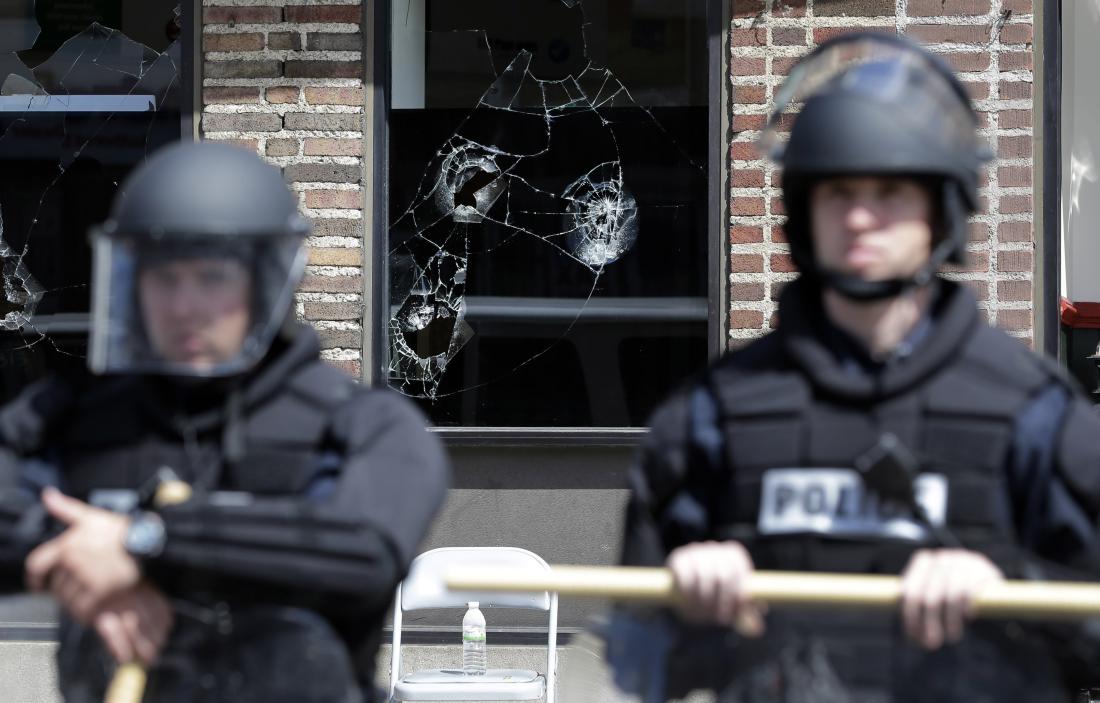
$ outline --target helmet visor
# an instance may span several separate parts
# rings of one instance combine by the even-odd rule
[[[937,141],[951,145],[952,149],[984,159],[986,150],[976,135],[976,117],[961,86],[943,64],[899,38],[882,34],[857,34],[825,44],[797,63],[776,96],[773,110],[759,140],[760,151],[776,160],[782,160],[784,150],[783,131],[784,115],[798,112],[799,107],[821,94],[845,94],[887,105],[899,117],[899,129],[937,130]]]
[[[243,372],[258,362],[265,354],[287,315],[307,258],[299,238],[291,236],[240,238],[229,241],[202,237],[155,240],[92,233],[94,260],[89,368],[96,373],[137,373],[196,377],[219,377]]]

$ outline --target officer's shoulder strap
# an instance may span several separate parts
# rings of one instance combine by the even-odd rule
[[[721,425],[728,417],[740,414],[766,413],[780,408],[784,411],[806,403],[799,393],[777,393],[777,385],[791,385],[785,359],[777,335],[770,334],[730,353],[688,382],[685,395],[687,406],[687,469],[683,485],[694,495],[695,501],[704,507],[710,521],[715,515],[713,500],[720,494],[718,488],[725,474],[726,458],[726,437]],[[791,399],[797,396],[798,400],[792,406]]]
[[[315,448],[329,443],[340,444],[336,431],[341,410],[356,394],[358,384],[349,376],[320,359],[314,359],[296,368],[286,376],[275,393],[256,407],[250,415],[248,433],[252,440],[266,440]]]
[[[293,396],[303,402],[326,412],[333,412],[350,400],[356,392],[358,384],[350,376],[322,360],[318,359],[302,366],[287,379],[287,388]]]
[[[67,419],[77,415],[118,423],[118,411],[132,405],[131,392],[138,382],[133,377],[73,378],[50,376],[28,386],[14,399],[0,409],[0,441],[25,456],[42,450],[49,439],[50,433]],[[94,412],[82,412],[88,407]]]
[[[723,357],[706,374],[707,382],[718,404],[720,414],[724,417],[745,417],[795,413],[808,406],[810,398],[809,385],[793,366],[777,333],[771,333]]]
[[[983,324],[979,326],[975,333],[963,348],[960,360],[960,371],[977,375],[1001,387],[1013,389],[1029,397],[1052,385],[1057,385],[1073,392],[1079,391],[1077,384],[1056,362],[1026,348],[1022,342],[1012,338],[1001,330]]]

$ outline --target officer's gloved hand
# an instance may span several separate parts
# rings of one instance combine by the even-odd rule
[[[966,623],[973,615],[973,603],[983,589],[1004,580],[1004,574],[985,556],[977,552],[959,549],[918,550],[911,558],[902,575],[902,615],[907,635],[926,649],[934,650],[948,643],[955,643],[962,639]]]
[[[757,637],[764,633],[764,607],[751,600],[748,587],[754,568],[751,557],[743,545],[735,541],[716,542],[708,541],[685,545],[674,550],[669,555],[666,564],[671,571],[680,597],[677,609],[686,620],[697,623],[713,623],[732,627],[745,637]]]

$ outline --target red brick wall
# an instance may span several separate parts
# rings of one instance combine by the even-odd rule
[[[1029,342],[1032,334],[1032,282],[1034,238],[1032,224],[1032,0],[732,0],[730,77],[732,138],[730,146],[730,295],[729,340],[732,347],[765,333],[775,322],[776,297],[783,284],[795,277],[781,228],[783,218],[777,172],[754,148],[774,93],[795,60],[821,41],[843,32],[864,28],[901,33],[920,40],[954,65],[976,104],[984,136],[997,153],[997,160],[988,166],[981,190],[982,212],[971,219],[968,267],[949,275],[973,287],[990,321]]]
[[[361,369],[363,298],[363,214],[365,171],[363,160],[364,114],[363,6],[354,0],[247,0],[247,5],[238,0],[205,0],[202,12],[203,87],[201,132],[204,139],[232,142],[260,154],[281,168],[300,199],[302,212],[313,221],[309,265],[297,299],[297,315],[311,322],[323,336],[324,356],[357,377]]]

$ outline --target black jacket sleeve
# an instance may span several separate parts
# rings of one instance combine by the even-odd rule
[[[227,505],[199,497],[187,503],[161,510],[167,536],[164,552],[147,566],[150,577],[168,589],[178,575],[205,577],[216,589],[218,583],[249,584],[252,598],[284,598],[288,592],[305,597],[344,596],[376,606],[387,604],[397,583],[403,576],[445,494],[450,472],[440,442],[426,430],[424,417],[407,401],[388,391],[363,390],[340,412],[334,432],[345,448],[343,464],[334,492],[322,501],[305,497],[257,498],[242,505]]]
[[[693,505],[685,486],[688,476],[689,458],[688,453],[689,413],[688,395],[678,394],[659,407],[650,420],[650,430],[641,445],[630,473],[631,495],[627,506],[621,562],[626,565],[643,566],[662,566],[670,550],[688,541],[680,537],[686,522],[691,523],[695,517],[692,507],[705,512],[704,506]]]
[[[39,457],[52,423],[67,410],[73,394],[71,386],[60,378],[49,378],[29,386],[15,399],[0,409],[0,593],[23,590],[23,562],[33,548],[56,533],[56,526],[50,522],[38,498],[38,492],[47,485],[56,485],[58,480],[57,470]]]
[[[1044,565],[1048,577],[1071,578],[1077,575],[1100,576],[1100,535],[1097,530],[1097,518],[1100,514],[1100,442],[1100,416],[1091,404],[1062,385],[1050,386],[1038,394],[1018,418],[1009,474],[1009,501],[1019,543],[1027,552],[1027,562]]]

